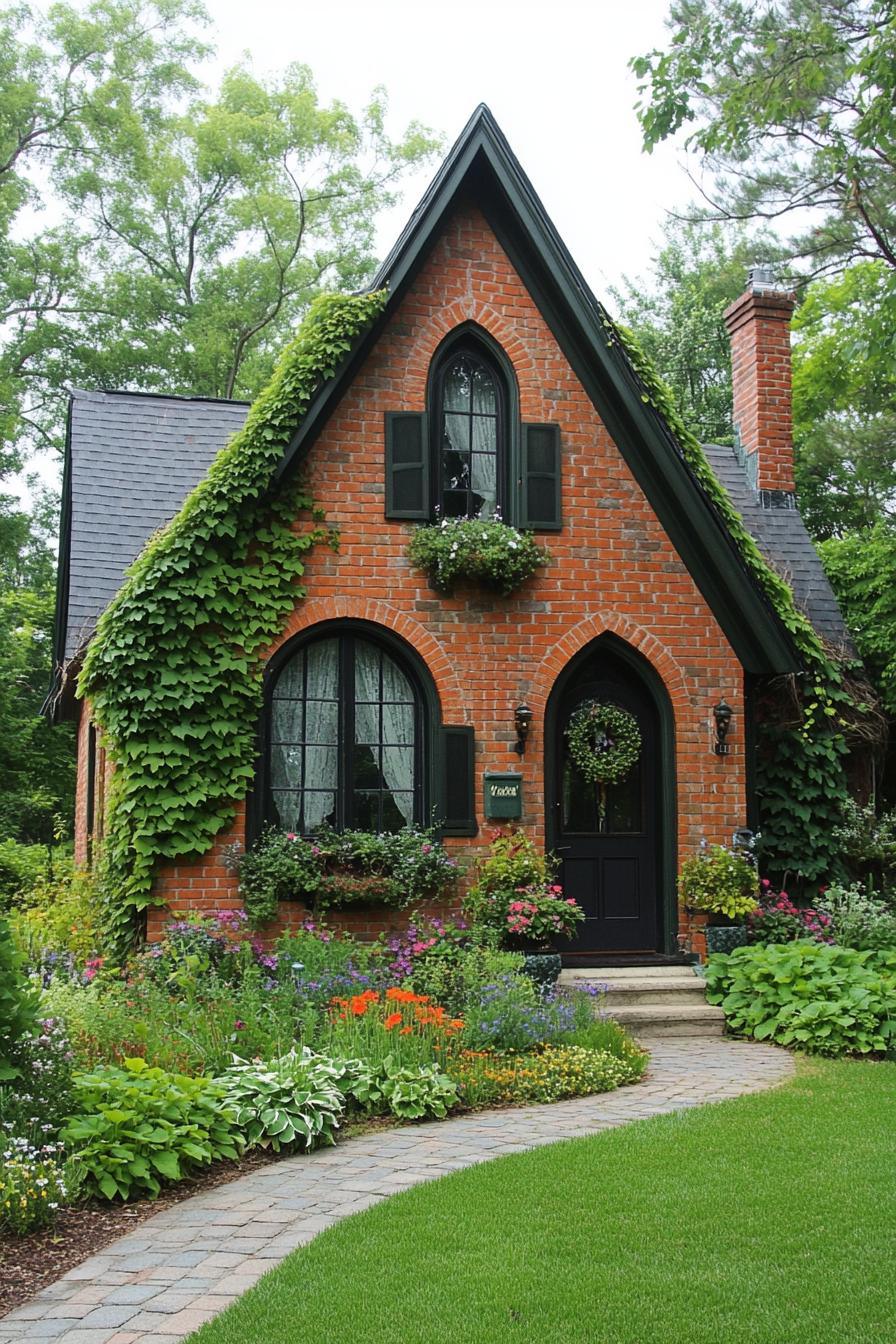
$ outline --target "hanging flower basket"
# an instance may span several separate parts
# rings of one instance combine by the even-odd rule
[[[640,757],[642,742],[640,729],[633,715],[618,706],[594,700],[586,700],[571,715],[566,731],[569,754],[580,773],[590,782],[601,784],[616,784],[622,780]]]

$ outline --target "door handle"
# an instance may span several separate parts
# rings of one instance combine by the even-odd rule
[[[569,851],[573,847],[570,845],[563,846],[559,846],[555,847],[554,852],[561,853]]]

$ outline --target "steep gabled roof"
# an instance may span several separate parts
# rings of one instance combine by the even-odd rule
[[[749,571],[721,515],[698,480],[667,424],[644,396],[644,388],[619,342],[608,339],[609,317],[589,289],[487,106],[480,104],[453,147],[372,284],[389,289],[389,300],[379,320],[369,329],[333,379],[320,388],[293,437],[276,476],[287,476],[314,442],[427,257],[451,211],[462,201],[473,201],[480,208],[534,300],[745,669],[753,673],[796,671],[802,663],[790,636],[758,582]]]
[[[608,339],[607,314],[590,291],[487,107],[477,108],[371,286],[389,288],[389,298],[383,314],[350,353],[335,376],[317,391],[275,476],[289,475],[311,446],[428,255],[447,217],[459,202],[473,200],[485,214],[732,645],[745,669],[755,673],[794,671],[801,663],[787,631],[744,561],[716,505],[700,483],[665,421],[644,398],[644,388],[619,342]],[[73,393],[64,491],[55,659],[58,668],[77,654],[147,538],[174,514],[247,413],[247,403],[117,392]],[[761,548],[794,588],[820,632],[845,644],[845,630],[816,553],[794,511],[782,520],[759,508],[730,449],[710,449],[711,462]]]

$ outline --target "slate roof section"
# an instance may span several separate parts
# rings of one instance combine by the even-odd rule
[[[152,533],[169,520],[246,417],[249,403],[133,393],[75,391],[72,395],[69,456],[67,464],[70,519],[68,535],[67,592],[60,591],[61,602],[67,598],[63,646],[57,649],[57,663],[74,657],[93,633],[98,617],[120,588],[126,571]],[[732,447],[704,446],[714,472],[766,556],[793,587],[796,598],[821,635],[836,645],[851,647],[845,624],[812,542],[796,509],[763,507]]]
[[[72,393],[65,489],[69,518],[68,538],[63,527],[60,571],[67,569],[67,591],[58,595],[67,603],[58,634],[57,662],[70,660],[91,636],[100,614],[122,585],[125,572],[150,536],[174,516],[193,487],[201,480],[217,453],[244,423],[250,405],[243,402],[121,392],[88,392],[77,390]],[[64,549],[68,540],[67,567]]]
[[[792,587],[797,604],[806,614],[819,634],[833,645],[853,654],[854,649],[835,596],[823,568],[821,561],[796,507],[762,507],[758,492],[749,485],[746,471],[734,448],[717,445],[704,445],[704,450],[715,474],[765,556],[776,570]]]

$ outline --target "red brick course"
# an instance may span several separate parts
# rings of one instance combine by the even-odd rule
[[[674,713],[678,793],[679,857],[692,853],[702,838],[726,841],[745,820],[742,671],[734,653],[520,279],[478,210],[467,207],[455,215],[313,448],[307,466],[314,498],[340,532],[339,554],[319,548],[307,559],[307,599],[298,603],[270,654],[286,640],[324,620],[352,617],[391,629],[419,653],[434,678],[444,722],[475,726],[477,806],[483,771],[521,768],[524,778],[524,829],[543,840],[544,713],[551,688],[572,657],[607,630],[637,649],[663,679]],[[439,344],[458,324],[475,321],[502,345],[517,375],[523,421],[559,423],[562,443],[563,530],[540,537],[551,553],[551,564],[510,599],[465,590],[447,599],[435,595],[405,557],[411,526],[384,519],[384,411],[423,410],[429,362]],[[224,848],[245,838],[243,808],[203,860],[165,865],[158,875],[155,893],[172,909],[208,910],[238,904],[235,882],[223,866]],[[712,707],[723,696],[734,708],[730,756],[714,756]],[[535,712],[525,757],[514,755],[513,707],[523,698]],[[466,864],[486,849],[489,827],[481,819],[476,839],[448,839],[447,847]],[[359,911],[347,916],[344,923],[372,935],[384,922]],[[149,936],[157,936],[168,912],[157,908],[149,912]],[[302,917],[300,906],[283,908],[283,924]]]
[[[791,492],[795,489],[793,469],[790,322],[795,304],[795,295],[774,292],[758,293],[748,290],[729,306],[724,315],[731,339],[733,390],[733,420],[745,452],[757,455],[757,489]]]

